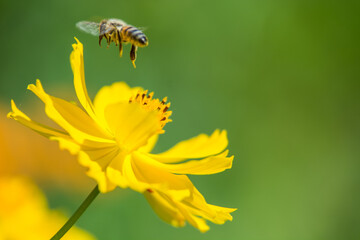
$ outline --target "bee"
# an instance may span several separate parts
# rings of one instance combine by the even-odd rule
[[[130,25],[119,19],[104,19],[99,23],[87,21],[79,21],[76,25],[79,29],[85,32],[99,37],[99,44],[101,47],[101,42],[104,37],[108,43],[107,48],[112,43],[110,42],[115,42],[115,46],[119,45],[119,54],[121,58],[123,51],[123,47],[122,43],[131,43],[130,58],[135,69],[136,67],[135,63],[136,57],[136,52],[138,47],[144,47],[148,45],[148,39],[142,31],[135,27]]]

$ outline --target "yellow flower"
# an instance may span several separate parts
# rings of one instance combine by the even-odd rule
[[[153,93],[149,93],[140,88],[131,88],[121,81],[100,90],[92,103],[88,95],[85,84],[83,54],[83,45],[76,39],[78,44],[73,44],[73,51],[69,57],[74,75],[74,86],[79,101],[83,109],[74,104],[47,94],[38,79],[35,85],[31,84],[27,87],[44,102],[46,115],[64,130],[59,130],[47,127],[33,121],[16,107],[12,100],[12,111],[7,116],[29,127],[46,137],[59,142],[60,148],[69,150],[73,154],[78,155],[79,163],[89,168],[87,174],[98,182],[100,192],[105,193],[111,191],[117,186],[124,188],[128,187],[138,192],[143,193],[157,214],[164,220],[174,226],[184,226],[186,221],[203,232],[209,229],[205,219],[221,225],[227,220],[232,220],[231,212],[237,210],[210,205],[193,185],[186,174],[204,175],[217,173],[231,168],[233,157],[229,157],[226,148],[228,143],[226,131],[217,130],[210,136],[201,134],[193,138],[179,143],[169,150],[159,154],[150,153],[157,140],[159,134],[164,132],[163,128],[170,119],[171,111],[169,111],[170,103],[166,103],[167,99],[160,100],[153,98]]]
[[[0,240],[6,240],[10,239],[15,240],[44,240],[50,239],[57,230],[66,222],[66,218],[61,212],[53,210],[49,211],[44,194],[28,179],[20,177],[0,177]],[[63,239],[81,240],[94,240],[95,238],[86,232],[75,227],[73,227],[64,237]]]

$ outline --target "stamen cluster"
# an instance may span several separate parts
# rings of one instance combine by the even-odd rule
[[[144,90],[146,91],[140,91],[133,97],[129,98],[129,103],[137,103],[141,105],[146,111],[158,111],[159,113],[159,119],[161,126],[162,129],[166,124],[167,123],[172,121],[173,120],[169,119],[170,115],[171,117],[172,111],[168,111],[169,107],[170,107],[170,103],[166,103],[167,99],[167,97],[163,98],[162,102],[158,99],[153,99],[154,92],[152,92],[148,94],[148,90]]]

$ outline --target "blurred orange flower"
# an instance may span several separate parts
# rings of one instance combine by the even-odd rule
[[[24,127],[6,118],[7,111],[0,105],[0,176],[6,176],[19,174],[28,176],[43,184],[61,187],[68,189],[72,187],[77,190],[82,189],[90,189],[94,184],[83,174],[84,168],[78,164],[75,157],[67,152],[59,150],[57,144],[49,141],[41,136],[34,134]]]
[[[61,212],[48,209],[46,198],[37,186],[28,179],[21,177],[0,177],[0,240],[35,240],[50,239],[62,225],[66,221],[66,217]],[[81,240],[94,240],[95,238],[88,233],[75,227],[73,227],[62,239]]]

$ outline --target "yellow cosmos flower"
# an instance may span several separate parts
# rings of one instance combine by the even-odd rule
[[[66,218],[61,212],[53,210],[49,210],[47,204],[44,194],[28,179],[20,177],[0,177],[0,240],[25,240],[48,240],[66,220]],[[63,239],[79,240],[94,240],[95,238],[86,232],[75,227],[73,227],[64,237]]]
[[[88,96],[84,76],[83,45],[76,39],[78,44],[73,44],[73,51],[69,57],[74,75],[74,86],[79,101],[83,109],[74,104],[48,94],[44,90],[38,79],[35,85],[31,84],[27,87],[44,102],[46,115],[60,126],[62,130],[53,129],[35,122],[17,108],[12,100],[12,111],[7,116],[29,127],[46,137],[59,142],[60,148],[69,150],[73,154],[78,155],[80,164],[89,168],[87,174],[98,182],[100,192],[105,193],[111,191],[117,186],[124,188],[129,188],[144,194],[156,213],[164,220],[174,226],[184,226],[186,221],[203,232],[209,229],[205,220],[209,220],[217,224],[222,224],[227,220],[232,220],[230,213],[236,209],[224,208],[208,204],[200,193],[193,185],[186,174],[204,175],[217,173],[231,168],[233,157],[229,157],[226,148],[228,143],[226,131],[215,130],[210,136],[203,134],[179,143],[169,150],[159,154],[152,154],[151,151],[157,140],[159,134],[164,132],[163,128],[170,119],[171,112],[166,98],[160,100],[153,97],[153,92],[149,93],[140,88],[131,88],[121,81],[110,86],[102,88],[96,96],[93,103]]]

